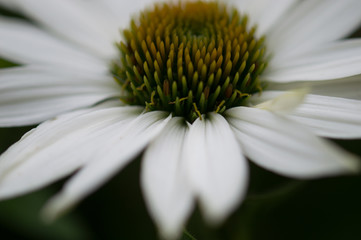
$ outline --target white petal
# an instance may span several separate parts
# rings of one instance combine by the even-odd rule
[[[134,0],[130,1],[112,0],[102,0],[103,4],[107,6],[112,13],[117,17],[118,21],[118,28],[121,29],[127,28],[130,22],[131,18],[137,14],[141,11],[145,10],[147,8],[152,7],[155,2],[154,0]]]
[[[257,25],[257,31],[259,35],[266,34],[272,27],[283,15],[289,8],[297,2],[297,0],[278,0],[276,4],[273,0],[259,0],[255,1],[251,0],[242,1],[238,0],[233,0],[234,4],[238,6],[238,10],[242,13],[248,14],[249,18],[250,18],[250,22],[249,26]]]
[[[14,1],[10,0],[0,0],[0,5],[3,7],[7,8],[12,9],[16,8],[16,4],[14,4]]]
[[[311,131],[315,134],[323,137],[343,139],[361,138],[361,101],[357,100],[334,97],[322,96],[310,94],[305,97],[304,102],[289,112],[287,116],[300,123],[309,127]],[[251,103],[258,104],[265,101],[270,102],[274,99],[286,94],[281,91],[265,91],[259,96],[253,96],[250,100]]]
[[[217,224],[226,218],[243,199],[246,191],[248,180],[248,167],[234,136],[226,120],[220,114],[210,113],[208,119],[201,120],[197,119],[191,126],[185,141],[184,154],[184,160],[187,164],[187,173],[195,193],[199,198],[203,212],[210,223]]]
[[[352,155],[347,153],[330,143],[313,135],[310,131],[298,124],[270,112],[254,108],[240,107],[230,109],[226,112],[228,120],[232,126],[238,140],[241,144],[246,155],[257,164],[269,170],[285,176],[304,179],[334,175],[344,173],[353,173],[360,170],[360,163],[358,159]]]
[[[111,129],[102,143],[102,151],[93,156],[94,161],[92,161],[83,168],[73,177],[68,181],[61,192],[52,198],[44,208],[43,215],[46,220],[50,221],[57,217],[97,189],[112,177],[129,162],[140,153],[153,138],[158,135],[165,125],[169,121],[170,117],[166,118],[167,113],[154,111],[154,112],[145,113],[126,125],[119,124],[118,126]]]
[[[309,49],[314,49],[326,43],[341,39],[356,30],[361,21],[361,15],[358,13],[361,8],[361,1],[357,0],[345,0],[341,1],[337,0],[314,0],[310,1],[302,1],[291,10],[287,12],[287,14],[278,25],[277,28],[273,29],[267,36],[268,42],[267,46],[272,50],[275,55],[290,55],[297,52],[302,52]]]
[[[263,78],[269,81],[278,82],[284,82],[312,80],[319,80],[336,79],[356,75],[361,73],[361,39],[353,39],[351,40],[346,40],[320,46],[318,49],[296,55],[289,58],[280,58],[272,60],[269,67],[262,77]]]
[[[108,25],[112,25],[111,22],[106,22],[101,15],[96,12],[101,9],[94,9],[91,2],[72,0],[55,0],[51,1],[45,0],[27,1],[29,0],[14,0],[18,6],[26,14],[31,18],[37,21],[42,25],[53,31],[63,37],[70,40],[100,56],[108,59],[116,53],[115,48],[113,45],[115,39],[113,39],[114,33],[116,33],[118,29],[113,29],[109,30]]]
[[[191,212],[193,205],[193,200],[191,190],[185,176],[185,169],[184,164],[181,160],[182,149],[185,135],[188,129],[183,118],[172,118],[160,135],[155,141],[150,144],[145,153],[142,166],[141,179],[142,188],[145,195],[145,200],[151,215],[157,224],[162,236],[166,239],[176,239],[182,231],[185,222]]]
[[[306,88],[310,90],[310,93],[318,95],[331,96],[345,98],[356,99],[361,100],[361,75],[357,75],[351,77],[339,79],[330,80],[312,81],[306,81],[286,83],[270,83],[267,88],[267,90],[283,90],[281,91],[292,89]]]
[[[291,115],[294,120],[310,127],[312,131],[321,136],[332,138],[343,138],[347,139],[352,138],[361,138],[361,101],[332,97],[312,95],[308,95],[305,100],[305,102],[298,107]]]
[[[137,107],[112,107],[114,108],[81,110],[61,116],[56,119],[45,122],[25,135],[22,139],[7,150],[0,158],[0,199],[8,198],[20,195],[40,188],[68,175],[82,166],[91,159],[95,152],[100,151],[102,144],[107,138],[106,130],[111,126],[118,124],[123,124],[138,115],[142,109]]]
[[[115,96],[119,96],[121,92],[120,88],[111,77],[99,75],[72,74],[68,74],[42,67],[29,67],[12,68],[0,70],[0,126],[15,126],[33,124],[38,123],[65,112],[82,107],[90,106],[102,100]]]
[[[54,65],[59,68],[68,69],[75,69],[83,71],[98,73],[102,73],[107,71],[107,63],[93,56],[83,52],[68,44],[23,21],[9,18],[0,18],[0,56],[21,64],[31,64],[38,63],[48,65]]]

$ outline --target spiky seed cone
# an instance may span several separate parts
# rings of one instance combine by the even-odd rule
[[[123,31],[125,41],[118,44],[120,52],[120,61],[114,62],[113,73],[116,81],[129,93],[123,100],[130,104],[146,106],[147,110],[163,110],[171,112],[176,116],[184,116],[190,123],[205,113],[215,111],[221,113],[228,108],[242,105],[247,97],[262,90],[263,87],[258,77],[266,67],[264,37],[257,39],[255,35],[256,27],[247,28],[247,16],[242,16],[235,10],[231,11],[224,5],[220,3],[198,1],[174,4],[173,3],[156,5],[153,9],[142,12],[138,19],[132,21],[129,29]]]

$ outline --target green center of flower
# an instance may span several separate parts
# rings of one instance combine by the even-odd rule
[[[156,5],[153,9],[142,12],[138,19],[132,21],[129,29],[124,30],[125,41],[118,44],[120,52],[120,61],[115,62],[112,69],[116,80],[128,94],[122,100],[131,105],[144,105],[148,111],[157,110],[169,111],[176,116],[184,116],[190,123],[203,114],[214,111],[221,113],[229,108],[242,105],[249,96],[262,90],[263,86],[258,77],[266,67],[265,55],[264,38],[256,39],[255,34],[256,27],[247,28],[247,16],[240,15],[236,9],[231,11],[221,3],[197,1],[199,2],[173,3]]]

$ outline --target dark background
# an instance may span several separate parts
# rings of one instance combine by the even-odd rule
[[[220,227],[210,227],[205,224],[197,209],[188,222],[187,230],[190,234],[184,234],[183,239],[192,239],[192,234],[196,239],[217,240],[223,239],[258,240],[324,240],[356,240],[361,239],[361,175],[351,176],[344,176],[307,181],[298,181],[278,176],[251,164],[251,178],[248,196],[246,200],[233,215]],[[54,240],[89,239],[158,239],[155,228],[146,210],[140,189],[139,178],[140,159],[137,159],[97,192],[87,198],[74,210],[51,225],[46,225],[39,219],[39,212],[44,203],[55,193],[60,190],[65,179],[42,190],[17,198],[0,202],[0,239],[50,239]],[[32,127],[22,127],[20,128],[0,128],[0,153],[4,151]],[[356,154],[361,157],[361,139],[352,141],[334,141],[347,150]],[[4,60],[0,60],[0,67],[9,67],[14,65]],[[15,15],[0,8],[0,15]],[[360,30],[351,36],[356,37],[361,36]]]

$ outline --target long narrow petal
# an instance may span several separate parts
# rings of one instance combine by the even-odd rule
[[[62,191],[51,199],[45,207],[43,213],[46,220],[50,221],[58,216],[90,194],[112,177],[143,150],[152,139],[159,134],[171,117],[166,118],[167,113],[155,111],[143,114],[125,126],[121,125],[115,127],[108,134],[108,138],[103,140],[102,147],[102,151],[94,156],[94,161],[92,161],[83,168],[72,178],[67,182]]]
[[[190,187],[185,176],[185,170],[184,163],[181,158],[184,138],[188,128],[183,119],[184,118],[173,118],[170,121],[155,141],[150,144],[145,153],[142,166],[141,177],[142,188],[145,195],[145,199],[150,213],[157,224],[162,236],[166,239],[176,239],[180,234],[183,228],[185,222],[193,207],[193,199]]]
[[[26,22],[19,20],[7,18],[0,18],[0,56],[21,64],[34,64],[39,63],[45,65],[54,65],[63,70],[68,69],[72,69],[97,73],[104,73],[107,69],[107,63],[93,56],[81,51],[75,47],[68,44]]]
[[[109,77],[105,75],[92,76],[91,74],[66,74],[49,68],[28,66],[30,67],[22,67],[0,70],[0,126],[15,126],[33,124],[46,120],[73,109],[90,106],[102,100],[115,96],[119,96],[121,92],[120,87]]]
[[[286,14],[278,24],[267,36],[268,42],[267,46],[272,50],[276,57],[283,55],[290,55],[298,52],[302,52],[345,37],[357,29],[361,21],[361,16],[359,13],[359,9],[361,9],[361,1],[357,0],[345,0],[341,1],[337,0],[314,0],[312,1],[302,1]]]
[[[104,13],[101,15],[97,13],[102,9],[94,9],[91,1],[67,0],[52,0],[54,1],[42,0],[31,1],[25,0],[13,0],[23,12],[31,18],[37,21],[42,25],[57,34],[76,43],[81,47],[85,47],[89,50],[101,57],[108,58],[112,57],[115,52],[113,44],[115,40],[113,37],[117,30],[118,29],[109,29],[109,25],[113,26],[111,22],[107,22],[106,19],[108,14]]]
[[[287,117],[289,117],[298,122],[311,128],[312,132],[319,136],[331,138],[346,139],[361,138],[361,101],[357,100],[309,94],[305,98],[303,102],[293,109],[293,111],[285,112]],[[262,103],[256,106],[271,102],[275,99],[282,97],[285,93],[281,91],[266,91],[259,97],[254,97],[250,100],[255,104]]]
[[[269,170],[286,176],[305,179],[347,173],[354,173],[360,171],[360,164],[359,159],[333,145],[325,140],[315,136],[309,131],[301,125],[279,116],[270,112],[254,108],[240,107],[230,109],[226,112],[228,121],[231,125],[246,155],[257,164]]]
[[[361,74],[361,39],[353,39],[351,40],[346,40],[324,45],[315,50],[296,55],[289,58],[273,59],[271,62],[267,72],[262,77],[268,81],[277,82],[305,81],[316,80],[324,80],[342,78]]]
[[[290,116],[298,122],[311,128],[313,132],[320,136],[332,138],[345,138],[343,139],[361,138],[361,101],[348,99],[313,95],[308,95],[305,100],[305,102],[298,107]]]
[[[223,220],[242,200],[246,191],[248,180],[248,167],[237,143],[234,135],[225,119],[220,114],[210,113],[208,119],[203,120],[197,119],[191,126],[185,141],[184,154],[184,160],[187,164],[187,174],[194,190],[195,194],[199,196],[200,203],[207,220],[212,223],[216,224]]]
[[[276,91],[286,91],[291,89],[295,89],[306,88],[310,90],[310,93],[318,95],[331,96],[345,98],[361,100],[361,75],[357,75],[351,77],[331,80],[311,81],[305,81],[285,83],[270,83],[267,88],[267,90]]]
[[[137,107],[115,107],[103,109],[90,109],[77,111],[61,116],[56,119],[45,122],[27,134],[18,142],[8,149],[0,158],[0,199],[4,199],[20,195],[40,188],[70,174],[92,159],[92,155],[102,149],[103,142],[108,138],[110,126],[123,124],[136,116],[140,113],[142,109]]]

